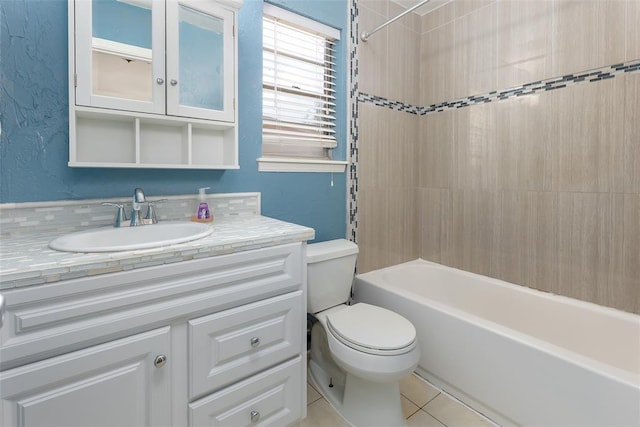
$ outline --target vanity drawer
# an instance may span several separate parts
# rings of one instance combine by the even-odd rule
[[[189,400],[193,399],[223,387],[279,363],[300,353],[304,331],[304,303],[302,290],[272,298],[188,321],[189,351]]]
[[[303,365],[301,357],[298,357],[199,400],[189,405],[189,426],[223,426],[236,427],[256,425],[265,426],[285,426],[301,418],[302,412],[304,386],[302,376]]]

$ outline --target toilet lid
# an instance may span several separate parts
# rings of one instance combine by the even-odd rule
[[[363,303],[359,303],[336,312],[327,315],[327,322],[328,328],[334,335],[338,339],[346,345],[356,349],[377,354],[388,352],[397,353],[397,350],[407,350],[415,344],[416,331],[412,323],[398,314],[383,308]]]

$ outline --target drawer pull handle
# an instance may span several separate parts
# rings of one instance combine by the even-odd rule
[[[154,365],[156,368],[160,368],[164,366],[166,364],[167,360],[167,356],[165,355],[157,355],[154,361]]]
[[[251,347],[257,347],[260,343],[260,338],[258,337],[252,337],[250,341]]]
[[[252,424],[258,422],[260,418],[260,414],[258,411],[252,410],[250,414]]]

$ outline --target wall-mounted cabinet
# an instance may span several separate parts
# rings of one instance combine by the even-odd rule
[[[69,0],[70,138],[69,165],[81,167],[119,167],[229,169],[238,167],[236,98],[237,94],[237,41],[235,34],[238,10],[242,4],[242,0]]]

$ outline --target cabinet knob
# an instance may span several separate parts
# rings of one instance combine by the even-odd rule
[[[157,84],[160,85],[164,84],[164,79],[161,78],[157,78],[156,81]]]
[[[170,83],[172,86],[176,86],[178,83],[178,81],[174,79],[172,79],[171,78]]]
[[[164,366],[166,364],[167,360],[168,359],[166,355],[159,355],[155,358],[154,362],[154,366],[157,368],[160,368]]]
[[[251,347],[257,347],[260,343],[260,338],[258,337],[252,337],[250,340]]]
[[[258,411],[252,410],[250,414],[252,424],[258,422],[260,418],[260,414]]]

